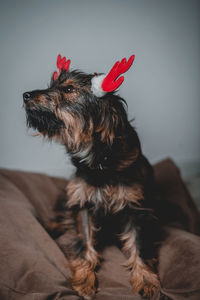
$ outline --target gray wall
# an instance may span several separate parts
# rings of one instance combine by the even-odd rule
[[[56,1],[48,0],[36,1],[22,0],[14,1],[7,0],[1,1],[0,14],[0,45],[1,49],[0,64],[0,99],[1,103],[0,112],[0,167],[46,172],[50,174],[69,176],[72,168],[63,148],[59,145],[45,142],[40,138],[33,138],[30,131],[26,130],[25,115],[22,106],[22,93],[28,90],[46,87],[55,68],[57,54],[60,53],[72,59],[72,67],[81,69],[87,72],[106,72],[116,60],[135,53],[136,59],[134,64],[127,74],[125,82],[120,89],[120,94],[128,101],[130,118],[135,117],[135,125],[140,136],[144,152],[152,163],[166,157],[171,157],[180,165],[189,162],[200,162],[200,138],[199,134],[200,122],[199,116],[200,106],[200,1],[190,0],[134,0],[130,1],[108,0],[95,1],[90,0]]]

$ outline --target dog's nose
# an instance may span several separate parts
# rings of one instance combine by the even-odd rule
[[[31,98],[31,94],[27,92],[26,91],[23,95],[24,104],[25,103],[27,103]]]

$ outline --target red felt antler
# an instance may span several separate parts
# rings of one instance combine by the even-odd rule
[[[114,91],[115,90],[121,85],[124,80],[124,76],[119,77],[119,76],[127,71],[131,66],[135,58],[135,55],[132,55],[128,60],[127,62],[125,57],[121,61],[117,61],[112,68],[108,74],[104,79],[102,83],[102,87],[103,91],[108,92]]]
[[[69,69],[70,64],[71,60],[69,58],[66,62],[66,57],[61,58],[63,57],[59,54],[57,57],[57,67],[59,70],[60,73],[62,71],[60,70],[64,70],[68,71]],[[56,70],[53,74],[53,80],[55,81],[58,77],[58,73]]]

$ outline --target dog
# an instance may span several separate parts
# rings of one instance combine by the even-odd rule
[[[91,299],[97,291],[96,271],[101,261],[101,251],[107,244],[115,242],[122,250],[127,258],[125,265],[130,271],[130,280],[134,293],[140,293],[149,299],[160,290],[160,281],[156,270],[157,266],[157,248],[159,243],[160,231],[159,222],[153,211],[152,206],[154,195],[154,179],[152,167],[143,154],[138,136],[134,128],[128,120],[125,100],[118,95],[116,91],[124,80],[124,76],[118,77],[129,69],[135,58],[133,54],[128,61],[124,59],[115,63],[108,75],[102,74],[86,74],[77,70],[69,70],[70,61],[60,55],[57,59],[57,65],[59,72],[54,71],[49,88],[24,93],[23,97],[27,120],[27,125],[38,131],[40,135],[57,141],[64,145],[76,170],[75,174],[67,184],[63,203],[62,216],[49,223],[49,227],[55,232],[65,233],[60,245],[68,261],[72,276],[71,281],[73,289],[81,296],[86,299]]]

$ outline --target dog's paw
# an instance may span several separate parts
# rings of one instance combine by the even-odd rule
[[[160,284],[155,285],[149,282],[147,283],[145,283],[141,291],[140,291],[143,297],[147,298],[148,299],[152,299],[154,296],[155,295],[160,291]]]
[[[144,298],[148,299],[152,299],[160,290],[160,282],[157,275],[153,273],[150,274],[152,275],[147,277],[149,278],[141,277],[139,278],[141,279],[135,278],[131,278],[131,282],[133,287],[133,292],[136,294],[141,294]]]
[[[77,281],[77,278],[72,280],[72,285],[73,289],[77,292],[77,294],[87,300],[92,300],[97,291],[96,284],[96,277],[94,272],[91,272],[87,274],[87,277],[83,278],[80,279],[82,280]]]

